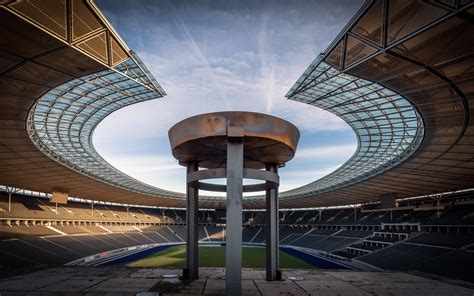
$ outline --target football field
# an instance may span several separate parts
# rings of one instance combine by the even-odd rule
[[[186,254],[185,245],[181,246],[173,246],[146,257],[130,263],[126,266],[133,267],[165,267],[182,268],[185,266]],[[199,266],[204,267],[225,267],[225,247],[219,246],[199,246]],[[242,266],[245,268],[265,268],[265,248],[259,247],[243,247],[242,252]],[[280,268],[313,269],[317,268],[317,267],[298,258],[280,251]]]

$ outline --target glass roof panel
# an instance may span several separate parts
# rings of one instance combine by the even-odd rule
[[[381,173],[400,163],[410,156],[420,144],[423,138],[424,130],[422,117],[410,103],[403,97],[378,84],[343,73],[324,61],[322,56],[319,56],[286,95],[289,99],[302,102],[331,112],[345,120],[354,130],[358,139],[358,148],[355,154],[344,164],[334,172],[305,186],[281,193],[281,198],[297,198],[329,191],[353,184]],[[313,81],[311,77],[321,77],[324,72],[325,78]]]
[[[110,184],[131,190],[163,197],[181,198],[182,194],[164,190],[141,182],[123,173],[112,166],[101,157],[94,148],[92,142],[92,133],[100,121],[108,115],[121,107],[138,102],[162,97],[165,93],[137,56],[132,53],[132,57],[124,61],[113,68],[72,80],[51,90],[38,100],[31,110],[28,116],[28,130],[30,137],[40,150],[53,159],[81,173]]]

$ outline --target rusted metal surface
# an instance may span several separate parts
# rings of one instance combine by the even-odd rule
[[[169,138],[173,156],[181,162],[198,161],[200,167],[209,168],[225,167],[227,139],[236,135],[243,136],[244,146],[244,166],[248,168],[264,168],[266,163],[283,164],[293,158],[295,153],[300,134],[297,128],[292,124],[279,118],[265,114],[249,112],[220,112],[199,115],[183,120],[172,127],[169,131]]]

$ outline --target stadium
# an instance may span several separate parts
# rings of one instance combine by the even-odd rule
[[[303,104],[306,110],[322,109],[339,117],[352,128],[357,140],[356,152],[334,171],[305,185],[278,192],[278,170],[296,153],[297,131],[292,133],[291,157],[269,164],[242,152],[245,159],[236,172],[265,181],[262,185],[240,185],[240,192],[231,186],[189,181],[190,175],[206,174],[181,154],[173,154],[187,169],[186,193],[153,186],[126,174],[109,163],[93,146],[93,133],[106,117],[128,106],[160,98],[168,95],[143,61],[132,51],[93,1],[70,0],[28,1],[13,0],[0,2],[0,295],[194,295],[198,294],[233,295],[468,295],[474,294],[474,130],[471,114],[474,92],[474,4],[470,1],[415,1],[367,0],[322,54],[310,57],[313,61],[285,95],[292,104]],[[230,156],[217,159],[218,148],[199,144],[190,149],[213,156],[200,161],[230,182]],[[223,189],[227,196],[199,194],[195,186]],[[263,141],[251,144],[269,154],[284,151]],[[225,138],[243,138],[244,131],[228,126]],[[237,277],[239,290],[231,291],[226,280]],[[248,188],[267,192],[262,195],[241,195]],[[229,198],[240,194],[240,204],[229,206]],[[243,258],[235,263],[229,255],[230,249]],[[239,275],[229,274],[230,266],[238,266]],[[245,127],[245,132],[258,127],[257,123]],[[284,135],[277,140],[287,143]]]

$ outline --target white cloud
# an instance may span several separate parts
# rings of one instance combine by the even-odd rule
[[[177,161],[170,155],[150,156],[142,156],[134,155],[132,156],[117,156],[110,160],[110,163],[117,168],[128,173],[133,176],[134,175],[138,176],[142,174],[146,174],[160,172],[168,172],[174,170],[181,170],[184,168],[179,165]]]
[[[337,145],[326,146],[312,147],[308,147],[296,150],[295,158],[299,159],[312,158],[310,159],[318,158],[322,158],[331,157],[335,158],[340,157],[345,157],[349,158],[357,149],[357,144],[353,143],[355,144]]]

